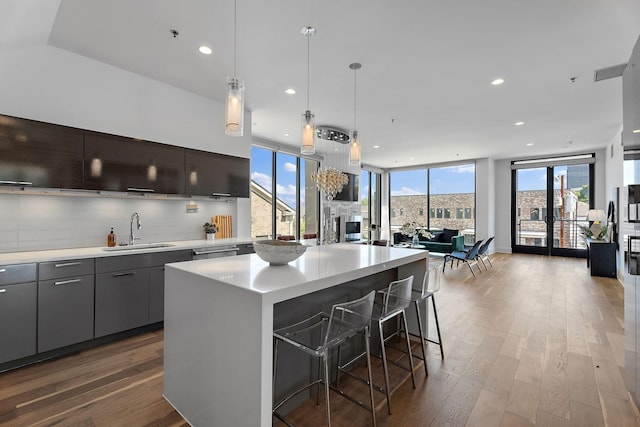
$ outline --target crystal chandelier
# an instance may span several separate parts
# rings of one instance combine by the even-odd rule
[[[348,180],[347,175],[335,168],[327,166],[322,166],[316,172],[312,173],[311,178],[315,182],[318,189],[326,194],[327,199],[331,201],[342,188],[347,184]]]

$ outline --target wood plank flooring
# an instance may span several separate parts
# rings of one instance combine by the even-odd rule
[[[422,369],[416,370],[417,390],[407,381],[391,396],[395,412],[388,416],[385,405],[378,405],[378,426],[612,426],[640,426],[640,415],[625,389],[622,374],[624,331],[622,286],[614,279],[590,277],[584,260],[526,255],[492,255],[494,267],[473,279],[466,266],[445,271],[441,290],[436,296],[446,355],[442,362],[437,345],[429,344],[429,378]],[[0,426],[184,426],[188,425],[162,397],[162,358],[163,336],[161,330],[0,375]],[[354,427],[369,424],[369,413],[332,393],[332,425]],[[291,414],[291,420],[302,426],[324,425],[324,407],[308,401]]]

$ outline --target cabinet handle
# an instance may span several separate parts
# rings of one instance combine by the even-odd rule
[[[233,252],[237,252],[239,248],[235,247],[230,247],[232,248],[228,248],[213,250],[200,250],[194,249],[193,251],[193,255],[202,255],[220,253]]]
[[[83,279],[68,279],[70,280],[58,281],[54,282],[54,286],[63,285],[80,282]]]
[[[135,275],[135,271],[131,271],[131,272],[118,273],[114,273],[113,276],[113,277],[117,277],[130,276]]]
[[[4,180],[0,180],[0,185],[33,185],[32,182],[20,181],[14,181]]]
[[[81,262],[69,262],[67,263],[55,264],[54,267],[56,268],[74,266],[81,265]]]
[[[127,191],[136,192],[149,192],[153,193],[155,190],[147,188],[137,188],[129,187],[128,186]]]
[[[0,289],[0,293],[5,293],[6,291],[6,289]]]
[[[0,268],[0,273],[3,273],[7,271],[5,270],[7,269],[3,268],[1,270]]]

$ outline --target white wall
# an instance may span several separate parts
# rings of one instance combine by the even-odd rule
[[[496,160],[494,165],[495,199],[495,206],[494,210],[495,216],[495,252],[511,253],[511,177],[510,160]]]
[[[496,203],[495,188],[495,162],[493,159],[486,158],[476,160],[475,166],[476,178],[476,187],[475,191],[476,199],[476,218],[475,222],[476,236],[476,240],[482,239],[485,240],[495,235],[495,207]],[[490,254],[497,250],[495,243],[489,247]]]
[[[245,113],[245,135],[239,139],[224,135],[224,107],[222,103],[53,47],[43,45],[0,52],[0,113],[47,122],[249,158],[251,150],[251,114]],[[0,194],[0,252],[103,245],[111,225],[117,226],[120,240],[128,233],[128,219],[133,211],[140,212],[146,225],[141,237],[152,240],[185,240],[202,237],[201,224],[213,215],[233,214],[235,235],[248,236],[250,228],[249,199],[241,199],[230,204],[207,201],[198,201],[202,208],[198,214],[186,214],[186,201],[153,200],[141,198],[129,199],[19,195]]]
[[[608,206],[608,202],[613,200],[613,194],[616,189],[623,190],[623,178],[624,156],[622,141],[622,130],[621,128],[611,141],[610,141],[606,150],[605,161],[605,188],[606,202],[605,207]],[[618,277],[622,284],[624,275],[624,246],[622,227],[622,221],[621,212],[617,211],[615,215],[619,233],[619,248],[623,248],[623,250],[619,250],[617,254],[617,263]],[[622,206],[616,206],[616,208],[622,208]],[[618,197],[622,197],[619,193]]]

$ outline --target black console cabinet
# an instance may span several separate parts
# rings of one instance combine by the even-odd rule
[[[617,278],[616,257],[616,247],[614,242],[599,242],[589,239],[587,241],[587,263],[590,268],[590,272],[591,276],[595,276]]]

